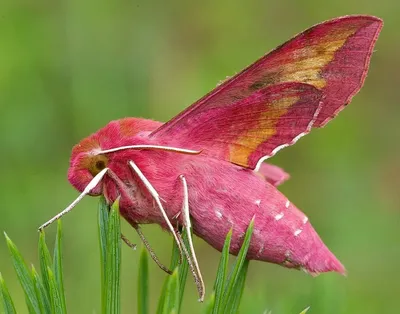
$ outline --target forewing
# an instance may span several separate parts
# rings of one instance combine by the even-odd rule
[[[351,98],[359,91],[363,84],[368,68],[373,48],[383,24],[380,19],[372,16],[345,16],[321,23],[305,31],[269,53],[233,77],[226,81],[171,120],[152,133],[153,137],[167,136],[176,133],[176,129],[191,128],[190,123],[192,117],[210,109],[224,107],[245,98],[258,91],[270,85],[286,82],[297,82],[310,84],[322,91],[324,98],[323,105],[314,126],[322,127],[350,102]]]
[[[169,143],[182,143],[183,138],[187,141],[185,147],[202,151],[202,154],[228,161],[244,167],[255,168],[258,162],[262,157],[274,155],[279,149],[293,143],[299,138],[310,130],[319,110],[322,93],[312,85],[297,83],[283,83],[264,88],[241,100],[230,105],[210,108],[190,117],[183,128],[170,133]]]

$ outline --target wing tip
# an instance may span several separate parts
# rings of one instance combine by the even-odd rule
[[[359,86],[351,93],[343,105],[338,108],[332,115],[328,117],[323,120],[317,120],[314,127],[321,128],[325,126],[329,122],[333,119],[350,103],[352,99],[360,90],[364,84],[368,72],[373,50],[375,46],[377,40],[384,23],[382,19],[378,17],[370,15],[345,15],[326,22],[340,22],[344,20],[357,19],[357,20],[364,19],[372,22],[359,28],[367,27],[376,22],[377,26],[371,37],[367,55],[364,66],[364,69],[361,77]]]
[[[318,25],[330,23],[334,23],[352,20],[361,20],[370,21],[373,23],[379,23],[377,24],[383,25],[383,19],[373,15],[361,14],[350,14],[348,15],[341,16],[334,18],[333,18],[317,24],[316,26]]]

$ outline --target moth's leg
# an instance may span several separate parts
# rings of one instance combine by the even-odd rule
[[[187,249],[180,234],[179,233],[179,238],[181,242],[184,252],[186,256],[192,273],[200,296],[199,301],[203,302],[205,293],[205,287],[194,249],[191,233],[191,226],[189,212],[189,204],[188,189],[186,180],[184,176],[180,175],[179,177],[182,183],[183,187],[183,193],[184,199],[183,197],[182,212],[183,224],[186,230],[189,244],[190,255]]]
[[[159,266],[162,270],[171,275],[172,273],[172,271],[166,267],[166,266],[161,263],[151,247],[149,243],[142,232],[140,227],[138,225],[134,226],[134,227],[142,241],[149,253],[154,262]]]
[[[138,167],[133,161],[129,161],[129,164],[133,170],[137,175],[146,187],[152,196],[158,207],[162,215],[176,242],[180,252],[180,256],[182,257],[183,255],[182,246],[179,240],[177,233],[171,223],[163,207],[158,193],[142,172]]]
[[[125,235],[121,234],[121,238],[125,243],[125,244],[131,248],[131,249],[136,250],[137,246],[137,245],[130,242],[130,241]]]
[[[172,271],[171,271],[161,263],[157,256],[154,252],[139,226],[139,225],[130,223],[134,229],[135,227],[135,229],[143,243],[150,255],[154,262],[164,271],[169,274],[172,274]],[[131,191],[126,185],[113,171],[109,170],[109,174],[110,176],[118,186],[123,196],[131,200],[132,204],[134,202],[134,198]],[[130,247],[133,249],[136,249],[136,245],[132,244],[124,235],[121,235],[122,240]]]

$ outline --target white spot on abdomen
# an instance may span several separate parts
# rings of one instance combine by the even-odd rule
[[[259,257],[260,257],[264,250],[264,244],[263,242],[257,254]]]
[[[219,208],[217,208],[215,209],[215,213],[217,217],[217,218],[221,219],[223,215],[222,214]]]
[[[306,224],[308,220],[308,218],[306,215],[303,219],[303,224]]]
[[[282,212],[280,213],[275,216],[275,220],[279,221],[281,219],[284,217],[284,213]]]
[[[298,229],[294,232],[294,236],[297,237],[302,231],[302,229]]]
[[[260,207],[261,200],[259,199],[257,199],[257,201],[256,199],[254,203],[259,207]]]
[[[285,206],[287,208],[289,208],[290,204],[290,202],[291,201],[287,200]]]

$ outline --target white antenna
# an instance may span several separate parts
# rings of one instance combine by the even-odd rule
[[[123,146],[115,148],[104,150],[97,151],[95,154],[97,155],[99,154],[103,154],[110,153],[122,150],[135,149],[139,150],[140,149],[160,150],[169,151],[187,154],[191,154],[195,155],[201,153],[201,151],[197,151],[193,150],[179,148],[167,146],[151,145],[131,145],[127,146]]]
[[[45,223],[39,227],[39,231],[43,230],[46,227],[52,223],[60,218],[71,210],[81,201],[83,197],[90,193],[91,190],[97,186],[104,176],[108,170],[108,168],[105,168],[96,175],[88,184],[83,191],[68,207]]]

